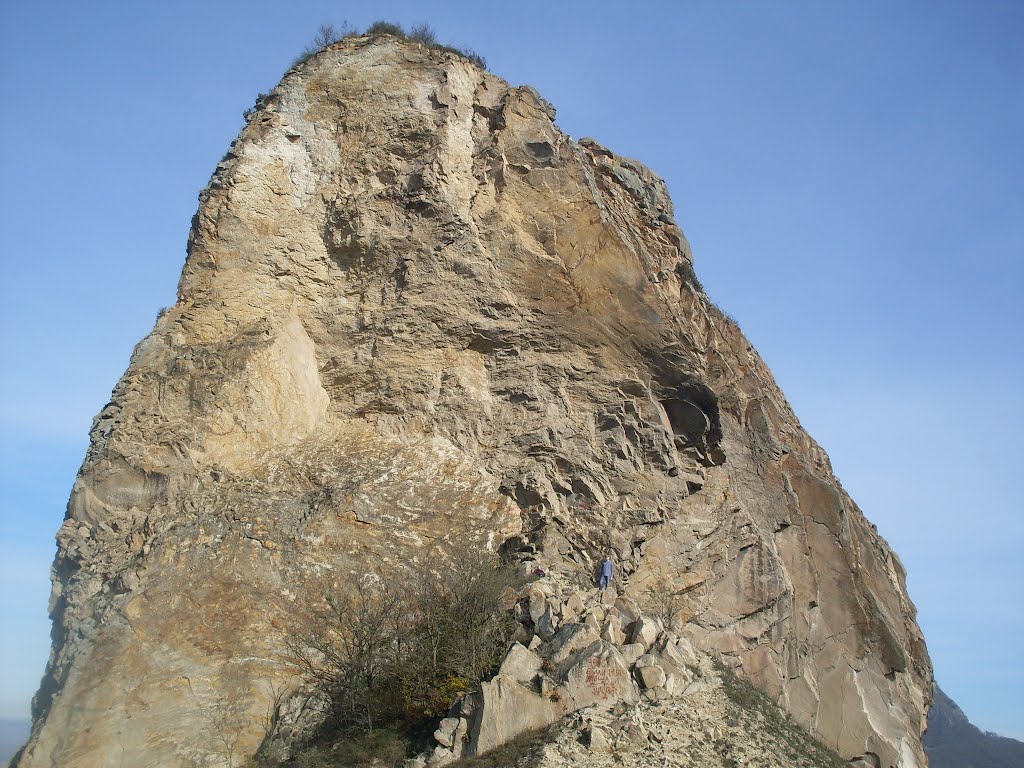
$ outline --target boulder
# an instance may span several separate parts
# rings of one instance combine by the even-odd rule
[[[583,613],[585,606],[584,601],[579,593],[573,592],[564,603],[563,614],[566,618],[570,615],[574,616],[578,616]]]
[[[615,645],[623,645],[626,641],[626,635],[622,629],[620,619],[616,616],[612,615],[607,620],[601,634],[602,639]]]
[[[639,696],[638,691],[631,677],[629,669],[615,645],[598,640],[584,650],[567,659],[559,668],[558,676],[574,708],[581,708],[594,705],[608,705],[616,702],[637,703]]]
[[[622,625],[626,626],[638,620],[642,613],[636,600],[627,596],[623,596],[616,599],[611,607],[609,613],[616,615],[620,618]]]
[[[599,639],[598,635],[590,625],[574,623],[565,625],[558,630],[553,637],[541,650],[541,654],[555,665],[560,664],[570,656],[588,647]]]
[[[590,722],[584,729],[581,735],[582,743],[592,752],[598,752],[600,753],[609,752],[611,748],[607,737],[601,728]]]
[[[687,685],[683,691],[682,695],[686,697],[694,695],[705,689],[707,686],[706,682],[702,679],[697,679]]]
[[[680,667],[695,667],[699,666],[699,659],[691,643],[688,639],[681,637],[673,637],[666,642],[660,652],[663,657],[670,660]]]
[[[557,615],[552,605],[548,603],[536,623],[536,630],[538,635],[544,639],[550,639],[554,634],[559,622]]]
[[[631,666],[644,654],[646,650],[642,644],[638,643],[631,643],[620,646],[620,652],[627,666]]]
[[[614,606],[618,598],[617,590],[612,586],[610,586],[599,593],[600,604],[606,608],[610,608]]]
[[[543,590],[536,586],[529,590],[528,599],[528,604],[529,614],[532,622],[536,625],[544,613],[548,606],[548,596]]]
[[[453,762],[455,758],[451,750],[442,746],[436,746],[427,761],[427,765],[432,766],[442,766]]]
[[[639,665],[635,668],[634,673],[638,683],[645,689],[664,688],[666,677],[665,671],[658,665],[652,664],[653,665],[641,667]]]
[[[494,748],[514,738],[525,731],[540,728],[559,720],[566,711],[563,704],[537,694],[512,679],[499,674],[493,680],[482,683],[480,695],[480,704],[474,713],[474,720],[469,730],[470,738],[464,754],[477,755]]]
[[[638,620],[633,623],[630,633],[630,642],[642,644],[645,649],[650,649],[655,643],[662,630],[659,622],[647,616],[641,616]]]
[[[540,656],[517,642],[513,644],[500,667],[499,674],[527,686],[531,685],[540,671],[543,661]]]
[[[466,736],[468,735],[469,721],[464,718],[460,718],[452,738],[453,743],[452,748],[453,757],[458,760],[462,755],[465,749],[467,742]]]
[[[460,722],[460,718],[449,717],[443,719],[433,734],[435,740],[439,745],[449,748],[453,747],[453,737]]]

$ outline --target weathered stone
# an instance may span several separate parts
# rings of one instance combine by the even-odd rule
[[[583,735],[583,744],[592,752],[602,753],[610,751],[611,747],[602,729],[591,724],[585,728]]]
[[[622,630],[620,620],[617,615],[612,615],[606,620],[605,625],[601,633],[601,637],[606,641],[615,645],[620,645],[626,643],[626,633]]]
[[[549,640],[553,637],[559,624],[559,620],[552,605],[547,604],[544,610],[536,624],[536,632],[542,639]]]
[[[653,664],[646,666],[642,666],[638,665],[635,669],[635,675],[639,684],[645,689],[660,688],[664,687],[666,679],[665,671],[659,665]]]
[[[565,708],[545,697],[528,690],[513,680],[500,675],[488,682],[482,683],[481,706],[474,714],[475,719],[470,728],[470,739],[465,753],[471,755],[480,754],[506,742],[525,731],[542,727],[555,721],[565,713]]]
[[[528,598],[529,615],[533,624],[537,625],[544,614],[548,609],[548,595],[541,589],[535,586],[529,591]]]
[[[518,643],[514,643],[510,649],[500,667],[499,674],[525,685],[531,685],[541,669],[543,662],[542,657]]]
[[[583,613],[585,607],[583,599],[579,594],[574,592],[569,597],[565,602],[565,609],[568,613],[566,615],[578,616]]]
[[[645,616],[641,616],[632,626],[630,634],[630,643],[638,643],[644,646],[645,650],[651,649],[661,632],[661,625],[655,620]]]
[[[450,749],[442,746],[438,746],[434,748],[426,762],[430,766],[444,766],[454,761],[454,757]]]
[[[595,705],[604,705],[618,701],[635,702],[639,695],[627,667],[616,647],[603,641],[596,641],[592,645],[563,662],[558,671],[558,675],[574,707],[579,708]]]
[[[632,666],[639,658],[645,654],[646,648],[640,643],[623,644],[619,649],[624,661],[628,666]]]
[[[615,600],[611,608],[610,613],[617,616],[624,626],[631,624],[639,619],[641,615],[640,607],[635,599],[627,595],[623,595]]]
[[[434,739],[442,746],[449,748],[453,747],[453,737],[460,722],[459,718],[455,718],[449,717],[442,720],[439,726],[434,732]]]
[[[691,666],[696,667],[699,663],[697,655],[690,641],[685,638],[677,637],[666,642],[664,646],[659,652],[663,657],[670,660],[678,666],[682,667]]]
[[[567,624],[559,629],[554,636],[541,650],[541,654],[554,665],[559,665],[568,657],[592,645],[599,637],[592,627],[586,624]]]
[[[468,744],[468,737],[469,721],[464,718],[460,718],[452,737],[453,744],[452,749],[452,754],[455,759],[459,759],[465,751]]]
[[[691,696],[696,694],[703,690],[707,687],[707,683],[702,679],[696,679],[684,688],[682,695],[685,696]]]

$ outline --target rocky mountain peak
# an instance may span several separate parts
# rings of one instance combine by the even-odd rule
[[[90,446],[69,503],[53,571],[54,647],[21,766],[136,764],[225,764],[225,737],[234,756],[251,756],[268,735],[262,721],[281,690],[294,690],[296,672],[283,661],[282,621],[319,597],[325,579],[343,587],[367,572],[443,558],[455,542],[504,551],[530,571],[542,571],[551,597],[590,588],[601,557],[612,554],[622,595],[640,605],[654,584],[678,596],[679,642],[733,666],[845,758],[870,766],[925,766],[920,737],[933,687],[930,664],[900,562],[835,479],[825,452],[804,432],[768,369],[735,324],[706,299],[662,179],[589,139],[573,141],[554,124],[555,109],[530,87],[514,87],[459,55],[390,38],[342,40],[291,70],[255,111],[202,192],[175,305],[162,314],[93,425]],[[540,637],[574,621],[558,608],[543,629],[527,609],[524,619]]]

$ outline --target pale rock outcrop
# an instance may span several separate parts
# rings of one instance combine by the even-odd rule
[[[848,759],[872,753],[886,766],[924,766],[920,737],[931,695],[931,667],[899,561],[833,476],[826,453],[804,432],[765,365],[736,326],[710,303],[693,274],[692,257],[661,179],[588,138],[575,142],[556,128],[552,107],[529,87],[513,87],[456,55],[388,39],[352,38],[332,46],[289,72],[255,111],[202,194],[175,305],[161,315],[93,425],[90,446],[69,503],[53,569],[53,648],[20,766],[224,765],[255,753],[282,693],[296,694],[298,677],[282,658],[286,631],[328,587],[343,587],[368,569],[394,570],[428,557],[443,560],[455,540],[499,548],[546,574],[525,610],[544,641],[568,624],[585,624],[602,635],[560,682],[574,703],[639,697],[619,649],[655,592],[673,598],[672,622],[696,648],[721,654]],[[617,561],[616,581],[586,617],[549,587],[560,579],[579,592],[607,551]],[[567,706],[500,675],[484,695],[496,707],[540,697],[554,710]],[[586,681],[590,664],[610,681],[605,694]]]
[[[640,617],[632,624],[633,628],[630,638],[630,643],[637,643],[643,646],[645,650],[650,649],[658,638],[663,629],[653,620],[649,617]]]
[[[498,674],[524,685],[532,685],[540,672],[543,664],[543,659],[537,654],[517,642],[509,650],[499,670]]]
[[[500,675],[483,684],[470,732],[470,741],[467,753],[471,755],[483,753],[508,741],[523,732],[549,725],[559,719],[567,710],[565,704],[530,690],[510,678]]]
[[[616,646],[597,639],[589,646],[570,657],[560,665],[557,675],[574,709],[597,705],[605,705],[618,701],[632,703],[638,699],[638,692],[629,672],[629,668]]]

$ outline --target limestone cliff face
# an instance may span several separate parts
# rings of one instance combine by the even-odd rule
[[[760,358],[736,326],[710,305],[693,274],[691,254],[660,178],[589,140],[574,142],[555,127],[553,108],[530,88],[514,88],[457,56],[399,42],[355,38],[335,45],[288,74],[254,114],[200,198],[177,300],[138,347],[108,406],[101,412],[58,539],[53,591],[54,647],[21,766],[227,765],[255,752],[275,693],[292,678],[281,660],[282,626],[327,578],[342,582],[372,566],[410,562],[456,539],[509,549],[567,579],[588,580],[603,551],[613,550],[630,594],[664,579],[685,591],[686,634],[699,646],[721,654],[847,758],[882,766],[925,766],[920,737],[933,687],[930,664],[899,561],[835,479],[824,451],[806,434]]]

